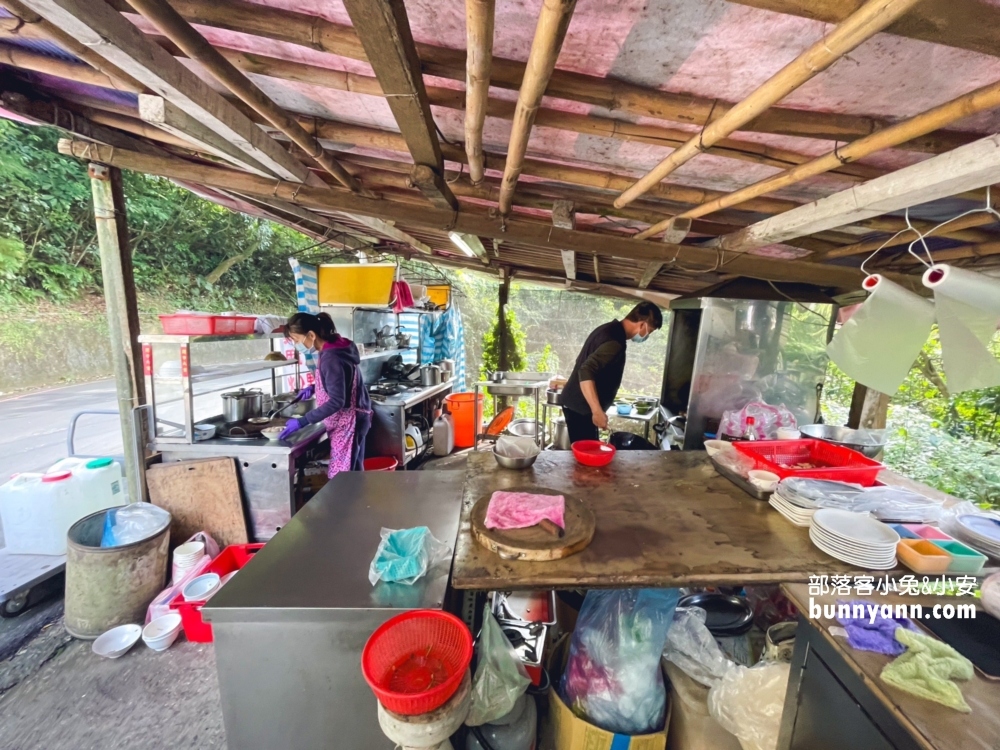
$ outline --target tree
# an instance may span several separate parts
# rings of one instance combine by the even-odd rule
[[[508,333],[506,356],[509,371],[520,372],[525,369],[527,357],[526,344],[526,336],[517,319],[515,311],[509,305],[506,309],[506,318]],[[480,371],[482,379],[499,368],[500,356],[499,314],[493,326],[483,334],[483,353]]]

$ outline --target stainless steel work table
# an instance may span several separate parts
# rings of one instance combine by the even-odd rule
[[[426,525],[437,538],[453,546],[457,537],[464,471],[419,471],[415,472],[348,472],[339,474],[308,503],[202,611],[213,626],[217,667],[229,750],[300,750],[335,747],[339,750],[392,750],[394,744],[382,735],[377,722],[376,703],[360,672],[360,655],[367,638],[382,622],[403,611],[419,608],[443,608],[448,587],[449,566],[441,565],[414,586],[368,583],[368,569],[379,542],[381,527],[397,529]]]

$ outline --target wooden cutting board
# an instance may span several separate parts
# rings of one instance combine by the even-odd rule
[[[171,533],[171,547],[180,544],[199,531],[207,531],[223,547],[233,544],[247,544],[250,540],[235,460],[227,457],[214,458],[164,463],[151,466],[146,473],[150,502],[170,512],[172,516]]]
[[[593,538],[595,531],[595,516],[580,500],[565,493],[543,488],[531,487],[527,488],[513,488],[506,491],[551,495],[562,495],[565,499],[565,532],[563,537],[558,538],[538,527],[503,530],[486,528],[485,521],[487,511],[492,494],[481,498],[474,506],[470,517],[472,534],[478,543],[506,560],[549,561],[568,557],[586,548]]]

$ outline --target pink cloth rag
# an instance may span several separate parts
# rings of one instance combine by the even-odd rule
[[[392,287],[393,301],[393,309],[397,314],[401,312],[405,309],[414,305],[414,301],[409,284],[404,279],[393,283]]]
[[[564,514],[565,510],[565,498],[561,495],[533,494],[531,493],[498,491],[493,493],[487,511],[485,522],[486,528],[514,529],[531,527],[546,519],[551,521],[561,528],[565,528]]]

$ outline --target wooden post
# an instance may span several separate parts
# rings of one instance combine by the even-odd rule
[[[145,459],[136,449],[131,412],[133,408],[145,403],[144,381],[140,370],[142,361],[140,346],[138,342],[139,322],[121,171],[117,168],[91,163],[89,167],[102,269],[102,275],[111,342],[112,362],[115,377],[130,499],[134,502],[142,498],[139,462]]]
[[[507,348],[509,335],[509,331],[507,325],[505,310],[509,298],[510,278],[510,273],[505,269],[501,269],[502,279],[499,287],[498,328],[499,351],[498,364],[499,371],[506,371],[509,366],[507,355]]]
[[[852,398],[847,426],[853,429],[865,428],[870,429],[885,429],[887,421],[887,413],[890,397],[883,393],[868,388],[860,383],[856,383]]]

